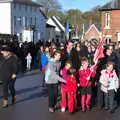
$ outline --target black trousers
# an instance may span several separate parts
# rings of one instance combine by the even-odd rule
[[[57,103],[58,89],[58,84],[47,84],[48,90],[48,98],[49,106],[50,108],[54,108]]]
[[[3,82],[3,99],[8,100],[9,91],[8,93],[9,89],[10,90],[11,96],[14,97],[16,93],[15,92],[15,83],[16,79],[10,79],[12,80],[7,80]]]

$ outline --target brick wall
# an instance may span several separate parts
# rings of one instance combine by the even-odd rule
[[[94,39],[99,40],[99,37],[100,35],[95,28],[96,27],[91,27],[91,28],[85,35],[85,40],[89,40]]]
[[[102,35],[104,35],[107,36],[105,35],[111,36],[112,43],[113,42],[117,42],[117,33],[120,32],[120,10],[113,10],[109,11],[102,11],[102,15],[101,19],[102,23]],[[105,17],[106,19],[105,14],[107,12],[111,13],[110,14],[110,29],[106,29],[105,26]]]

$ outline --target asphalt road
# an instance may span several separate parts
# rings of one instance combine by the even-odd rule
[[[93,108],[92,111],[84,113],[83,113],[80,111],[79,111],[72,115],[67,112],[65,113],[61,113],[59,109],[54,113],[50,113],[49,114],[48,109],[47,90],[41,87],[41,79],[42,79],[40,74],[37,74],[29,76],[21,77],[16,81],[17,99],[16,104],[12,106],[10,104],[8,108],[0,108],[0,120],[120,120],[119,115],[120,117],[120,108],[118,108],[114,114],[110,114],[108,111],[100,110]],[[2,103],[1,91],[0,94],[0,103]]]

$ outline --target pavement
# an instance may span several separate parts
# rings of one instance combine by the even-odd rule
[[[114,114],[111,114],[107,111],[103,110],[99,110],[95,108],[92,109],[92,111],[84,113],[83,114],[80,110],[73,114],[72,115],[67,112],[63,113],[60,112],[60,109],[59,109],[54,113],[49,113],[48,110],[48,106],[47,89],[42,87],[41,86],[42,76],[39,71],[37,72],[32,72],[32,74],[29,73],[29,76],[28,74],[21,77],[18,77],[16,82],[17,100],[15,105],[14,103],[13,107],[10,103],[10,98],[9,101],[9,107],[7,108],[0,108],[0,120],[120,120],[119,116],[120,114],[120,108],[118,108]],[[2,99],[2,94],[0,91],[0,105],[1,107]],[[1,92],[1,88],[0,90]]]

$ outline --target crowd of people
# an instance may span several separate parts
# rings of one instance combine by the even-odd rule
[[[16,43],[7,45],[2,45],[0,49],[1,54],[0,57],[0,81],[3,81],[3,107],[8,107],[8,87],[10,90],[12,98],[11,101],[13,105],[16,100],[15,87],[14,89],[16,77],[21,65],[22,66],[22,72],[26,71],[25,70],[29,71],[35,65],[36,61],[43,75],[42,86],[45,87],[47,86],[48,92],[49,108],[49,112],[53,112],[56,110],[56,106],[58,101],[58,94],[61,98],[60,103],[61,112],[64,112],[68,110],[69,113],[74,113],[80,107],[82,112],[90,111],[95,104],[99,109],[103,108],[110,111],[110,113],[114,113],[116,106],[118,106],[120,102],[119,84],[120,72],[120,43],[104,45],[104,56],[97,61],[93,61],[94,57],[98,44],[90,42],[84,42],[82,43],[78,41],[72,41],[70,40],[65,43],[38,43],[35,45],[31,43],[27,43],[21,44]],[[21,64],[19,65],[19,60]]]
[[[104,57],[100,58],[97,62],[93,61],[97,46],[97,44],[86,43],[74,42],[69,40],[66,44],[60,44],[60,46],[56,46],[55,43],[48,47],[49,46],[41,46],[41,69],[45,77],[44,76],[43,82],[43,86],[45,85],[44,82],[46,83],[48,89],[49,109],[50,112],[54,112],[56,108],[58,92],[60,93],[61,97],[60,105],[61,111],[62,112],[66,112],[64,111],[68,110],[68,112],[73,113],[77,110],[78,106],[81,107],[83,113],[84,112],[88,110],[89,112],[94,105],[95,105],[99,108],[103,108],[110,111],[110,113],[114,113],[115,112],[115,108],[119,105],[119,88],[120,58],[120,43],[114,44],[104,45],[104,52],[103,50]],[[58,87],[60,87],[60,90],[58,91]]]

